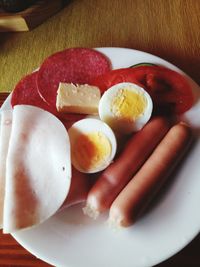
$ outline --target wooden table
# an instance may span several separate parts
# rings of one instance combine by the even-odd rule
[[[64,9],[37,28],[30,32],[22,33],[0,33],[0,91],[10,91],[19,79],[39,66],[45,57],[56,51],[69,47],[103,47],[107,46],[116,47],[126,47],[140,50],[154,54],[163,58],[178,66],[188,74],[198,83],[200,83],[200,77],[199,73],[200,67],[200,0],[115,0],[111,1],[107,0],[83,0],[81,1],[75,0],[73,1],[68,1]],[[25,250],[9,235],[2,235],[0,231],[0,266],[49,266],[34,257]],[[200,243],[200,234],[195,240],[179,253],[167,261],[159,265],[159,267],[172,266],[200,266],[200,257],[199,253]],[[1,104],[7,94],[0,94]]]

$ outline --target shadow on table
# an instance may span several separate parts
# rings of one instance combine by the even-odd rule
[[[1,53],[1,49],[2,47],[9,38],[10,34],[11,33],[1,32],[0,33],[0,55]]]
[[[71,3],[73,0],[63,0],[62,3],[63,7],[64,7]]]

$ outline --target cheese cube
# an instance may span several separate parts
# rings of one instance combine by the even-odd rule
[[[101,95],[100,92],[99,88],[95,86],[85,85],[77,85],[66,83],[61,83],[60,82],[59,87],[57,92],[56,107],[59,112],[73,113],[86,114],[97,114],[98,112],[98,107]]]

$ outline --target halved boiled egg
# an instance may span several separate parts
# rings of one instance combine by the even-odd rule
[[[112,161],[116,153],[116,149],[117,145],[115,136],[111,128],[105,123],[100,120],[92,118],[86,118],[76,122],[72,125],[68,132],[70,140],[71,146],[71,158],[73,166],[78,170],[85,173],[93,173],[101,171],[107,167]]]
[[[114,130],[118,132],[125,133],[129,133],[134,132],[139,130],[147,123],[150,118],[152,113],[153,105],[152,100],[149,94],[141,87],[137,85],[132,83],[128,83],[124,82],[113,86],[106,91],[101,98],[99,104],[99,115],[101,120],[105,122]]]

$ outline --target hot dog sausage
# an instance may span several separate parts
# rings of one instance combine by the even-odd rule
[[[84,213],[92,217],[96,218],[100,212],[104,211],[110,207],[112,203],[119,193],[129,181],[131,178],[147,159],[150,155],[154,149],[164,136],[170,128],[171,124],[167,119],[160,117],[156,117],[151,120],[143,129],[131,137],[124,149],[117,159],[102,173],[97,181],[89,192],[86,203],[86,207],[83,209]]]
[[[94,174],[89,176],[87,174],[83,173],[80,172],[73,167],[72,168],[72,176],[70,188],[69,192],[60,210],[82,202],[86,201],[87,196],[90,189],[95,181],[95,176]]]
[[[133,178],[121,192],[115,200],[112,205],[110,209],[109,216],[109,222],[114,225],[126,227],[133,223],[137,217],[144,209],[161,186],[180,159],[183,155],[187,148],[192,138],[192,132],[190,128],[184,124],[180,123],[172,127],[164,138],[154,151],[153,153],[138,172]]]

